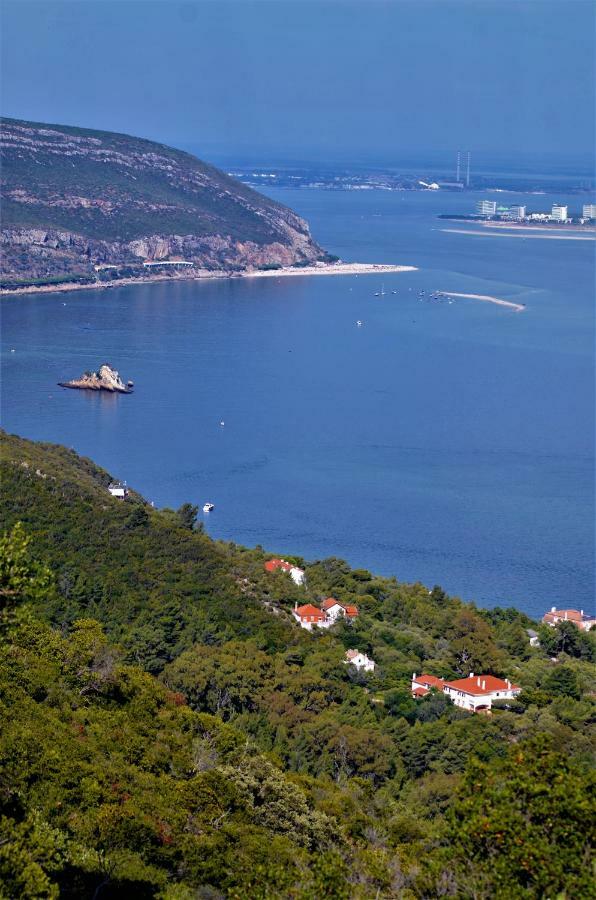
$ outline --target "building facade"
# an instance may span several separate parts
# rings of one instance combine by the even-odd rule
[[[583,218],[588,219],[596,219],[596,204],[584,204],[583,207],[582,214]]]
[[[565,205],[557,204],[553,204],[550,216],[551,221],[566,222],[568,218],[568,207]]]
[[[476,207],[477,213],[483,216],[492,216],[496,215],[497,205],[496,201],[481,200],[476,203]]]

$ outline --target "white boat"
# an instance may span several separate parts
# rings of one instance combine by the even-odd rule
[[[374,296],[385,296],[384,285],[384,284],[381,285],[381,289],[379,292],[375,292]]]
[[[360,320],[357,320],[356,324],[359,328],[360,327],[363,325],[363,322]]]
[[[213,503],[207,502],[203,505],[203,512],[207,513],[213,511],[215,507]]]

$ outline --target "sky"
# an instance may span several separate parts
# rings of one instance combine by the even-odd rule
[[[539,156],[568,161],[594,158],[595,56],[594,2],[587,0],[265,0],[2,0],[0,111],[6,116],[125,132],[196,150],[206,158],[343,160],[358,163],[450,154],[461,147],[485,158]]]

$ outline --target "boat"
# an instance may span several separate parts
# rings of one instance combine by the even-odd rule
[[[360,327],[363,325],[363,322],[360,320],[357,320],[356,324],[359,328]]]
[[[375,292],[374,296],[385,296],[384,285],[383,283],[381,286],[381,290],[377,292]]]
[[[207,502],[203,505],[203,512],[207,513],[213,511],[215,507],[213,503]]]

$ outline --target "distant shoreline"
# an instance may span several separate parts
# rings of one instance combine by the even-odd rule
[[[488,295],[483,295],[471,293],[460,293],[456,292],[442,291],[442,293],[449,297],[479,300],[514,309],[517,312],[521,312],[526,309],[525,305],[505,300]]]
[[[417,267],[404,265],[356,263],[345,263],[339,262],[308,266],[238,272],[226,271],[215,272],[206,270],[197,270],[192,274],[143,276],[138,278],[126,278],[110,281],[78,284],[69,282],[49,285],[28,286],[0,289],[0,296],[21,295],[25,294],[67,292],[81,290],[98,290],[131,285],[186,281],[199,281],[213,279],[224,279],[276,277],[323,276],[390,274],[417,271]]]

